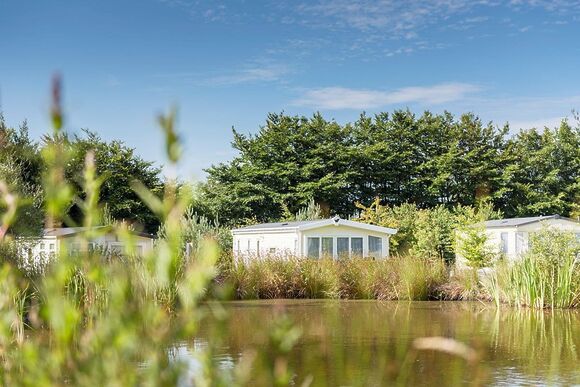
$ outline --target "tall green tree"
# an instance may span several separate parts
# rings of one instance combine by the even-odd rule
[[[240,154],[231,161],[208,168],[208,179],[205,189],[205,194],[211,210],[225,220],[236,220],[253,219],[263,221],[280,218],[286,208],[292,213],[296,212],[313,198],[322,208],[323,212],[344,212],[352,206],[349,192],[351,151],[349,145],[351,141],[349,129],[331,121],[327,121],[317,114],[310,119],[303,117],[292,117],[281,114],[270,114],[264,127],[255,135],[244,135],[234,130],[234,139],[232,145]]]
[[[488,197],[499,199],[505,194],[503,169],[507,161],[503,158],[507,128],[499,129],[491,124],[484,125],[474,114],[467,114],[455,119],[450,113],[434,114],[427,112],[418,117],[408,110],[397,110],[391,114],[383,113],[371,117],[364,114],[353,124],[340,125],[317,114],[310,118],[271,114],[266,123],[255,135],[243,135],[235,131],[233,146],[240,154],[230,162],[208,168],[208,182],[205,188],[208,201],[224,220],[234,223],[249,219],[264,221],[279,219],[282,215],[279,209],[287,207],[293,213],[313,197],[326,215],[334,213],[346,216],[356,213],[356,201],[368,206],[378,197],[381,203],[390,206],[412,203],[422,209],[443,205],[450,208],[457,204],[474,205],[478,200]]]
[[[104,140],[94,132],[84,130],[82,135],[76,135],[67,139],[71,150],[71,158],[66,173],[73,183],[78,196],[85,197],[81,186],[82,170],[87,152],[94,152],[96,171],[97,175],[104,178],[100,193],[100,203],[107,206],[109,215],[116,220],[123,220],[134,223],[145,230],[152,233],[156,232],[159,225],[158,219],[140,199],[131,187],[134,180],[140,181],[154,194],[161,196],[164,185],[161,176],[161,169],[155,166],[153,162],[146,161],[136,154],[134,148],[128,147],[121,141],[115,140],[108,142]],[[70,211],[71,218],[76,221],[81,220],[81,212],[77,205],[72,205]]]
[[[107,207],[107,213],[114,219],[136,223],[140,227],[152,233],[156,232],[159,223],[156,217],[142,202],[131,188],[131,181],[139,179],[151,192],[161,195],[164,183],[161,176],[161,170],[151,162],[144,160],[136,154],[134,149],[127,146],[121,141],[104,141],[96,133],[85,130],[82,135],[71,136],[64,134],[57,136],[45,135],[40,143],[30,137],[28,127],[25,121],[17,130],[6,125],[4,118],[0,113],[0,180],[5,181],[11,191],[23,198],[28,198],[26,203],[20,206],[17,221],[11,228],[10,232],[19,235],[39,235],[44,224],[44,207],[41,183],[42,173],[45,168],[40,152],[51,142],[60,141],[70,156],[64,172],[73,183],[76,195],[82,200],[84,196],[82,185],[82,172],[87,152],[93,151],[98,175],[104,177],[100,198],[100,204]],[[74,201],[69,206],[69,218],[76,222],[81,220],[81,210]]]
[[[44,220],[40,174],[42,167],[42,162],[38,150],[38,145],[30,138],[26,121],[17,129],[11,128],[6,125],[3,115],[0,112],[0,180],[6,184],[9,190],[23,200],[16,216],[16,220],[8,232],[17,235],[32,236],[40,234]],[[0,213],[5,209],[0,208]]]
[[[505,174],[506,184],[506,193],[503,203],[504,211],[507,215],[514,216],[544,215],[553,214],[569,215],[574,211],[580,192],[580,128],[571,126],[565,119],[557,129],[545,128],[541,131],[534,129],[524,130],[515,135],[509,142],[506,151],[506,156],[509,161]]]

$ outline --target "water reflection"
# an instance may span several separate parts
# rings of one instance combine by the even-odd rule
[[[279,316],[288,315],[303,334],[288,356],[288,365],[293,375],[292,382],[298,386],[305,380],[312,380],[312,385],[381,385],[394,383],[418,385],[483,384],[508,385],[575,384],[580,383],[578,348],[580,344],[580,313],[576,311],[541,311],[502,309],[480,303],[450,302],[405,302],[285,300],[281,301],[257,301],[224,303],[230,317],[224,323],[210,318],[203,322],[199,336],[179,349],[181,358],[191,358],[200,350],[212,346],[212,355],[221,369],[233,369],[247,353],[253,350],[268,347],[268,333]],[[440,336],[454,338],[476,349],[481,361],[471,365],[464,360],[436,351],[416,351],[413,347],[414,338]],[[256,381],[262,381],[257,370]]]

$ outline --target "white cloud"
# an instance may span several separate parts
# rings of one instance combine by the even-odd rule
[[[372,30],[384,30],[407,38],[416,36],[416,30],[425,28],[433,22],[446,18],[450,15],[469,9],[478,1],[468,2],[461,0],[436,0],[426,1],[412,0],[408,1],[374,0],[321,0],[317,2],[307,2],[296,8],[304,15],[309,16],[309,22],[317,20],[319,24],[326,25],[330,27],[349,27],[365,31]]]
[[[154,77],[169,80],[177,80],[180,82],[189,84],[211,86],[228,86],[246,83],[269,82],[279,82],[283,81],[284,76],[292,73],[291,68],[284,64],[280,64],[266,60],[256,60],[240,66],[240,68],[236,69],[211,72],[182,72],[155,74]]]
[[[535,120],[521,120],[523,121],[516,120],[509,122],[510,128],[512,131],[516,131],[520,129],[532,129],[530,128],[542,129],[546,127],[550,128],[559,127],[562,120],[568,116],[558,116],[556,117],[552,117]]]
[[[289,67],[282,65],[268,64],[266,65],[261,65],[251,66],[234,71],[233,72],[208,78],[204,83],[215,85],[233,85],[252,82],[268,82],[277,81],[290,72]]]
[[[479,86],[463,83],[446,83],[423,87],[406,87],[391,91],[363,89],[352,89],[341,87],[330,87],[307,90],[304,96],[294,101],[294,105],[305,106],[320,109],[336,110],[347,109],[372,109],[397,104],[411,104],[434,105],[455,101],[479,90]]]

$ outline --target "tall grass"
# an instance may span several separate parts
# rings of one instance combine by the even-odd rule
[[[545,229],[530,238],[530,250],[518,260],[512,263],[508,262],[499,263],[492,274],[486,277],[483,282],[484,288],[498,305],[504,303],[518,307],[545,308],[571,308],[580,306],[580,269],[577,262],[580,251],[579,241],[575,238],[574,234],[554,229]]]
[[[234,297],[238,299],[305,298],[379,299],[386,300],[425,300],[438,298],[438,289],[447,279],[446,269],[442,260],[428,260],[412,256],[396,257],[387,260],[357,259],[334,260],[326,258],[318,260],[295,257],[270,257],[250,259],[233,263],[227,267],[222,268],[219,278],[220,283],[229,284],[234,290]]]
[[[167,233],[165,238],[158,240],[153,250],[139,260],[129,255],[121,259],[109,259],[98,254],[84,253],[72,255],[63,250],[43,271],[41,276],[25,277],[13,256],[13,250],[7,236],[19,203],[26,200],[10,192],[0,192],[0,204],[11,209],[0,216],[0,384],[32,386],[67,385],[91,386],[100,385],[176,385],[183,375],[184,364],[168,357],[168,350],[177,340],[186,340],[195,334],[200,315],[205,311],[199,303],[215,273],[216,246],[208,241],[202,242],[198,254],[184,261],[182,250],[182,222],[192,197],[185,188],[178,191],[176,180],[168,180],[162,199],[156,196],[135,181],[134,188],[141,198],[161,220]],[[75,202],[83,211],[86,230],[78,239],[85,246],[103,230],[97,227],[103,216],[99,203],[99,193],[103,178],[96,175],[93,154],[89,152],[85,161],[83,188],[83,197],[75,197],[63,171],[70,152],[63,138],[59,86],[55,81],[52,115],[55,130],[42,153],[46,169],[43,180],[48,225],[76,225],[66,215],[70,203]],[[179,157],[179,147],[171,116],[159,118],[167,140],[167,155],[173,168]],[[129,248],[135,245],[132,235],[123,224],[113,225],[111,232]],[[191,376],[197,385],[209,384],[202,373]]]

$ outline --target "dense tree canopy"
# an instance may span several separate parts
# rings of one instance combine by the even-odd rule
[[[39,152],[38,145],[30,139],[26,122],[24,122],[18,130],[6,126],[3,116],[0,113],[0,180],[6,183],[10,192],[18,196],[20,200],[20,206],[15,221],[12,227],[12,232],[22,235],[37,235],[40,231],[43,224],[41,180],[42,161]],[[0,207],[0,214],[4,210]]]
[[[508,161],[508,168],[506,172],[506,190],[503,205],[505,212],[515,215],[548,214],[561,214],[580,217],[580,127],[571,127],[567,121],[563,121],[559,127],[552,130],[539,131],[535,129],[521,131],[509,141],[505,156]]]
[[[559,213],[575,217],[580,215],[580,127],[563,121],[558,128],[530,129],[511,134],[508,128],[484,123],[474,114],[465,114],[455,118],[451,113],[436,114],[425,112],[419,117],[406,109],[369,116],[364,114],[355,122],[343,125],[316,114],[310,118],[275,114],[269,115],[264,126],[255,134],[242,134],[234,129],[232,146],[240,153],[232,161],[209,167],[207,181],[199,185],[200,193],[194,204],[195,212],[226,225],[283,219],[298,212],[314,200],[321,216],[336,214],[348,216],[358,213],[357,203],[367,207],[378,198],[380,205],[398,206],[408,203],[419,209],[452,208],[457,205],[472,206],[484,199],[508,217]],[[134,221],[154,233],[159,223],[130,188],[132,180],[141,180],[152,192],[161,193],[163,185],[160,169],[136,155],[133,149],[118,141],[106,142],[93,132],[85,131],[82,135],[64,136],[62,140],[71,151],[66,173],[79,197],[83,197],[81,179],[84,158],[89,150],[94,151],[97,173],[105,178],[100,197],[112,218]],[[40,152],[49,137],[38,143],[29,138],[26,123],[18,130],[7,127],[0,115],[0,179],[9,182],[16,193],[33,199],[22,210],[13,231],[39,230],[43,219],[40,186],[43,164]],[[80,217],[78,208],[71,202],[69,214],[74,221]]]
[[[156,194],[161,195],[163,188],[163,183],[161,179],[161,170],[150,161],[146,161],[136,154],[134,149],[126,146],[123,142],[116,140],[109,142],[102,140],[96,133],[85,130],[83,136],[75,135],[69,140],[72,153],[66,173],[74,184],[76,192],[83,196],[81,184],[85,158],[88,151],[94,152],[97,175],[105,177],[100,192],[101,203],[106,204],[109,212],[113,219],[130,221],[144,227],[147,231],[155,232],[159,224],[158,220],[133,190],[131,184],[132,180],[138,180]],[[72,219],[78,221],[83,218],[77,206],[72,206],[70,212]]]
[[[11,232],[19,235],[40,233],[44,220],[41,181],[44,168],[41,152],[44,145],[50,141],[63,141],[71,158],[67,162],[65,173],[72,185],[77,196],[81,198],[84,196],[82,185],[82,172],[86,155],[90,149],[94,152],[97,174],[105,178],[100,193],[100,205],[106,205],[110,216],[114,219],[131,221],[151,232],[155,232],[160,222],[132,190],[131,185],[132,180],[139,180],[154,193],[161,194],[163,187],[160,169],[154,166],[152,162],[146,161],[137,155],[133,149],[118,141],[107,142],[91,131],[84,131],[82,135],[62,136],[57,139],[47,135],[39,142],[32,140],[29,136],[27,127],[25,123],[17,130],[6,126],[4,119],[0,115],[0,180],[9,183],[11,190],[23,198],[29,199],[29,203],[25,203],[17,217],[17,223],[12,227]],[[70,203],[69,216],[73,221],[79,222],[82,217],[76,203]]]
[[[474,205],[484,197],[507,216],[519,216],[558,213],[571,216],[578,209],[580,190],[580,130],[565,121],[557,129],[525,130],[510,137],[508,126],[498,127],[490,123],[484,124],[473,113],[455,117],[449,113],[433,114],[427,111],[419,117],[407,110],[398,110],[391,114],[383,113],[370,117],[363,114],[355,123],[342,125],[316,114],[311,118],[270,114],[265,125],[254,135],[244,135],[235,130],[232,145],[239,153],[232,161],[209,167],[207,184],[204,189],[207,206],[224,221],[235,223],[247,221],[266,221],[282,218],[284,211],[296,212],[312,198],[322,207],[323,212],[347,216],[356,212],[355,203],[371,204],[377,196],[383,204],[392,205],[411,203],[420,208],[432,208],[437,206]]]

